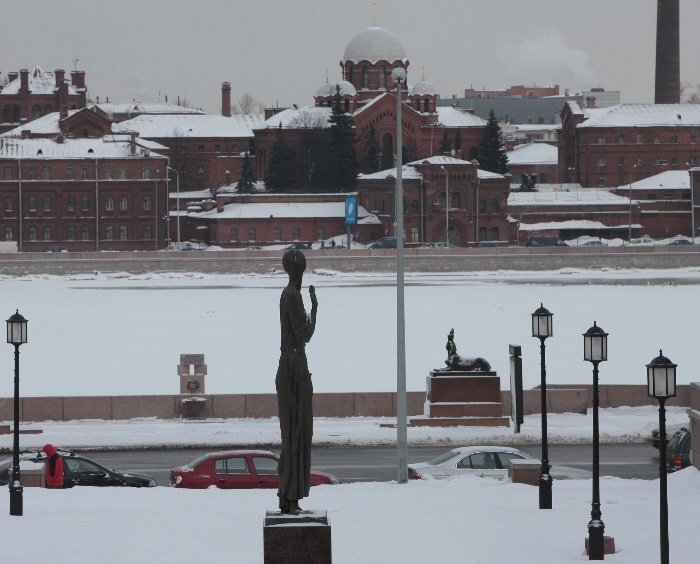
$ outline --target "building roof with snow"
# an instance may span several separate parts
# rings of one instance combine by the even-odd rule
[[[165,139],[177,137],[198,138],[252,138],[254,128],[264,123],[262,115],[252,115],[236,114],[230,117],[214,115],[199,114],[169,115],[145,114],[113,125],[111,129],[115,132],[137,131],[140,137]]]
[[[101,102],[88,106],[92,109],[96,109],[108,117],[118,115],[132,116],[133,117],[143,114],[164,114],[168,115],[177,114],[204,114],[203,110],[178,105],[159,102],[131,101],[133,102]]]
[[[31,93],[36,94],[53,94],[56,90],[56,77],[54,71],[45,71],[38,66],[34,66],[29,72],[28,77],[28,88]],[[21,85],[21,78],[19,77],[9,82],[0,89],[0,95],[18,95]],[[67,81],[68,95],[77,95],[85,88],[77,88]]]
[[[579,185],[538,185],[538,191],[511,191],[508,197],[508,208],[515,206],[569,206],[573,205],[584,206],[618,205],[620,204],[629,205],[629,199],[612,193],[608,190],[587,188],[571,189],[567,187]]]
[[[438,115],[438,123],[446,127],[484,127],[487,123],[487,121],[469,112],[458,109],[451,106],[439,106],[435,108]]]
[[[219,212],[215,209],[201,212],[189,213],[190,217],[206,220],[233,219],[295,218],[345,218],[345,201],[329,202],[256,202],[243,203],[233,202],[225,204],[223,210]],[[370,213],[362,206],[358,206],[357,215],[359,223],[380,223],[380,220]]]
[[[28,130],[37,135],[57,135],[62,132],[59,125],[60,117],[60,112],[56,111],[45,115],[23,124],[0,135],[0,137],[20,137],[23,130]],[[82,110],[68,110],[67,115],[69,117]]]
[[[648,190],[671,189],[689,189],[691,188],[689,171],[685,170],[671,170],[631,183],[631,190]],[[630,184],[618,186],[617,190],[630,190]]]
[[[556,165],[558,162],[558,148],[547,143],[530,143],[519,145],[507,153],[509,165]]]
[[[373,26],[364,30],[352,38],[346,46],[343,56],[343,61],[352,61],[358,63],[362,61],[367,61],[371,63],[375,63],[381,60],[390,62],[406,59],[406,53],[404,48],[398,39],[390,32],[378,26]]]
[[[128,136],[117,135],[100,138],[63,138],[61,142],[51,138],[38,138],[22,139],[0,138],[0,159],[95,159],[119,159],[139,157],[165,158],[164,156],[152,151],[153,147],[164,147],[145,140],[136,140],[136,154],[132,156],[130,140]]]
[[[662,127],[685,126],[700,126],[700,104],[621,104],[607,108],[585,111],[587,119],[576,127],[582,128],[597,127]]]
[[[332,109],[328,107],[307,106],[300,108],[296,107],[292,108],[288,108],[255,125],[254,129],[275,129],[281,127],[284,129],[297,129],[327,127],[331,126],[328,121],[331,114]]]

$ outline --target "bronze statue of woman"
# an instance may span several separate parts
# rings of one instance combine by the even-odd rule
[[[314,334],[318,306],[314,286],[308,286],[312,306],[310,314],[305,311],[301,290],[302,279],[306,266],[305,256],[300,250],[286,250],[282,259],[284,270],[289,276],[289,281],[280,298],[281,352],[275,381],[277,393],[282,446],[279,467],[279,506],[282,513],[297,514],[301,511],[298,501],[308,496],[310,485],[310,466],[313,425],[312,402],[313,389],[304,347]]]

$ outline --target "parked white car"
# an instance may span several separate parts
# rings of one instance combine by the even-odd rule
[[[481,477],[491,477],[501,479],[507,478],[509,460],[514,459],[539,460],[515,448],[498,446],[469,446],[455,448],[440,455],[430,461],[408,465],[409,479],[419,479],[425,476],[430,476],[434,478],[447,478],[452,476],[469,474]],[[565,466],[551,465],[550,475],[554,479],[591,479],[592,473],[588,470]]]

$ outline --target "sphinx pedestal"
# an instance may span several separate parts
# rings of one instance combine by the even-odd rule
[[[493,371],[467,371],[433,370],[427,378],[427,389],[424,416],[410,418],[409,425],[415,426],[509,426],[509,418],[502,415],[502,408],[500,384],[500,377]]]

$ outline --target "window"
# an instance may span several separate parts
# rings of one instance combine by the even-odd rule
[[[233,474],[246,475],[250,474],[246,457],[232,457],[230,458],[224,458],[215,461],[215,474]]]
[[[88,226],[82,226],[81,229],[81,240],[86,241],[90,239],[90,231]]]
[[[618,143],[619,145],[623,145],[627,142],[626,141],[624,136],[620,136],[618,139]]]
[[[108,240],[113,240],[114,238],[114,227],[110,225],[109,225],[105,227],[105,239]]]
[[[248,233],[248,240],[252,242],[256,241],[256,229],[254,228],[249,228]]]
[[[606,161],[604,157],[600,157],[598,161],[598,167],[603,168],[606,166]]]
[[[419,202],[418,200],[412,200],[411,203],[411,213],[417,215],[420,213],[420,209]]]
[[[122,211],[127,211],[128,209],[128,197],[126,196],[121,196],[119,199],[119,210]]]
[[[640,157],[638,157],[635,166],[638,168],[642,167],[644,163],[643,159]]]
[[[464,469],[495,469],[497,468],[494,454],[490,452],[486,452],[482,453],[475,453],[463,459],[457,464],[457,468]]]
[[[671,162],[671,166],[674,167],[678,167],[679,165],[679,161],[678,157],[672,157]]]
[[[599,136],[597,140],[597,144],[602,145],[606,144],[606,140],[604,136]]]
[[[419,242],[419,232],[418,228],[414,227],[410,229],[411,242],[415,243]]]
[[[29,200],[29,211],[32,212],[36,212],[37,210],[37,201],[36,197],[30,197]]]
[[[13,241],[14,239],[13,228],[10,226],[6,226],[5,229],[5,240],[8,241]]]
[[[37,172],[36,167],[32,167],[34,166],[28,168],[28,179],[31,180],[35,180],[37,177]]]
[[[274,459],[267,457],[259,457],[255,456],[257,457],[253,457],[253,465],[254,465],[256,474],[261,475],[278,475],[278,462]]]
[[[671,138],[671,143],[676,144],[678,144],[678,136],[676,135],[672,135]]]
[[[488,205],[487,200],[483,199],[480,199],[479,202],[479,213],[485,213],[487,210]]]
[[[32,120],[36,119],[40,117],[41,117],[41,107],[38,105],[33,105],[31,110]]]
[[[624,157],[619,157],[617,161],[617,166],[620,168],[624,168],[625,164],[625,160]]]
[[[76,237],[76,229],[74,225],[69,225],[66,229],[66,239],[70,241],[74,241]]]
[[[641,135],[637,135],[636,138],[636,143],[639,144],[643,144],[643,136]]]
[[[122,167],[120,167],[119,172],[119,179],[127,179],[128,177],[126,168]]]
[[[88,169],[85,167],[81,167],[80,174],[80,179],[83,180],[87,180],[88,178]]]
[[[520,460],[524,458],[519,455],[514,453],[504,452],[498,452],[497,455],[499,468],[506,469],[509,467],[509,460]]]
[[[298,241],[300,238],[300,228],[296,227],[293,227],[292,230],[292,240],[294,241]]]
[[[384,67],[380,67],[379,70],[379,88],[381,89],[385,89],[386,87],[386,76]]]
[[[324,227],[319,227],[317,231],[317,239],[322,240],[326,238],[325,229]]]
[[[81,210],[85,212],[90,211],[90,201],[89,196],[82,196],[81,199]]]
[[[128,227],[125,225],[121,225],[119,228],[120,240],[124,240],[128,239]]]
[[[147,240],[149,240],[153,238],[152,232],[152,226],[149,224],[143,226],[143,238]]]
[[[689,165],[692,167],[696,167],[697,165],[697,157],[690,157],[689,160]]]
[[[369,86],[369,71],[367,67],[363,67],[363,88],[368,90]]]
[[[28,230],[28,236],[30,241],[36,241],[37,239],[37,228],[34,226],[30,226]]]
[[[239,233],[238,228],[235,228],[235,227],[230,229],[230,241],[233,242],[237,242],[239,238]]]
[[[697,137],[695,135],[691,135],[689,139],[690,144],[696,144],[697,142]]]
[[[491,234],[491,240],[496,241],[500,240],[500,231],[498,227],[493,227],[492,226],[490,236]]]
[[[606,181],[605,177],[599,177],[598,180],[598,187],[605,187],[606,185]]]
[[[43,198],[43,211],[47,212],[52,210],[52,199],[50,196],[46,196],[44,197]]]
[[[12,168],[8,167],[5,167],[4,170],[4,180],[12,180]]]
[[[659,136],[655,136],[654,139],[654,144],[660,144],[661,142],[660,138]]]
[[[43,167],[42,170],[42,178],[43,180],[47,180],[51,179],[51,169],[48,167]]]
[[[203,174],[205,171],[204,165],[200,164],[197,168],[197,173],[199,174]]]
[[[143,210],[146,211],[150,211],[152,208],[152,200],[151,196],[146,195],[143,199]]]
[[[76,207],[76,197],[74,196],[68,196],[66,199],[66,210],[69,212],[74,212]]]
[[[221,145],[219,144],[215,144],[214,149],[215,152],[217,153],[221,152]]]
[[[145,179],[151,179],[152,177],[152,172],[151,168],[147,167],[144,167],[143,169],[143,173],[142,178]]]
[[[43,228],[43,240],[45,241],[49,241],[53,239],[52,229],[48,226]]]
[[[112,197],[109,197],[105,198],[105,210],[108,211],[113,211],[114,207],[114,200]]]
[[[655,200],[657,199],[657,195],[655,193],[651,193],[648,195],[648,199],[651,200]]]
[[[479,230],[479,241],[482,241],[487,240],[487,228],[485,227],[480,227]]]
[[[71,167],[68,167],[66,173],[66,178],[69,180],[74,180],[76,179],[75,168]]]
[[[204,152],[205,147],[204,146],[203,144],[199,144],[197,147],[197,151],[201,153]]]
[[[462,207],[461,202],[461,193],[456,191],[451,194],[451,207],[454,208],[460,208]]]
[[[8,212],[13,210],[13,198],[7,195],[4,199],[4,209],[7,213]]]
[[[105,170],[105,178],[108,179],[113,179],[114,175],[113,167],[111,166],[107,166]]]

